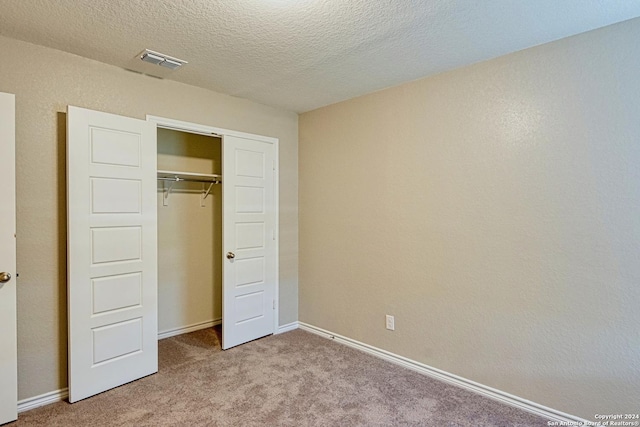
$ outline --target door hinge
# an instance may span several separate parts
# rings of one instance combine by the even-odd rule
[[[277,161],[273,160],[273,169],[275,172],[276,168],[276,162]]]
[[[276,302],[274,298],[273,300],[273,310],[277,309],[276,308]]]
[[[275,229],[272,229],[272,240],[276,241],[274,240],[276,240],[276,236]]]

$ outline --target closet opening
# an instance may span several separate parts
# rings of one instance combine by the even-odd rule
[[[223,220],[222,185],[222,141],[220,137],[157,127],[157,167],[158,171],[157,192],[158,266],[158,340],[199,330],[213,328],[218,344],[221,340],[223,268],[222,240]]]
[[[231,348],[275,333],[278,329],[278,222],[278,139],[270,137],[150,116],[143,120],[70,106],[67,111],[67,241],[68,253],[69,399],[72,403],[154,373],[173,362],[180,363],[185,360],[185,349],[213,351]],[[190,332],[205,339],[194,340]]]

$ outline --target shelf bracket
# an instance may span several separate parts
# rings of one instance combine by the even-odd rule
[[[213,185],[217,183],[217,182],[218,181],[209,183],[208,189],[205,192],[205,185],[203,182],[203,187],[201,197],[201,202],[200,206],[203,207],[205,207],[205,200],[209,195],[211,192]]]
[[[172,190],[174,185],[177,180],[176,181],[172,181],[167,187],[167,181],[163,181],[163,206],[169,206],[169,196]]]

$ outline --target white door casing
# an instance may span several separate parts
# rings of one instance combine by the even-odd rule
[[[0,93],[0,184],[0,240],[0,272],[9,273],[12,277],[5,283],[0,283],[0,425],[17,419],[17,342],[16,297],[16,221],[15,210],[16,204],[15,181],[15,98],[14,94]]]
[[[74,402],[153,373],[157,371],[157,244],[156,177],[156,127],[146,121],[69,106],[67,121],[68,283],[69,349],[69,401]]]
[[[230,135],[223,135],[223,257],[223,339],[222,348],[226,349],[274,333],[274,320],[276,305],[277,259],[276,150],[273,143]]]

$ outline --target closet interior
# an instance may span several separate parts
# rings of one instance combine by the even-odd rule
[[[221,323],[222,317],[222,203],[222,177],[221,138],[167,129],[158,128],[157,141],[157,159],[158,179],[157,183],[158,241],[158,330],[160,339]]]

